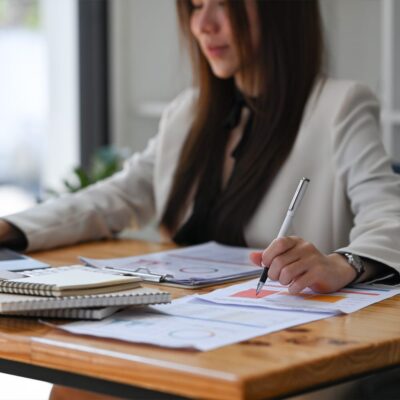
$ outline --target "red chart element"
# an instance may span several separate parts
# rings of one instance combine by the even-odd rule
[[[229,297],[237,297],[252,298],[256,299],[257,298],[262,298],[277,293],[276,291],[266,290],[261,290],[257,296],[256,291],[255,289],[247,289],[249,290],[242,291],[234,294]]]

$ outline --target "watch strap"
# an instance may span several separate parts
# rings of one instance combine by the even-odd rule
[[[348,252],[338,252],[338,254],[340,254],[346,258],[346,260],[350,266],[354,269],[356,273],[356,277],[354,279],[351,283],[356,282],[365,271],[365,267],[363,261],[361,257],[355,254]]]

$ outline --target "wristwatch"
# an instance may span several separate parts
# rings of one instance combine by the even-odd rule
[[[361,257],[355,254],[350,253],[346,252],[347,253],[338,253],[345,257],[348,263],[356,272],[356,276],[353,282],[357,281],[357,280],[365,271],[365,267],[364,265]]]

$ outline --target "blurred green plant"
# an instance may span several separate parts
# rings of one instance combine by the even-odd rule
[[[38,29],[40,26],[40,6],[38,0],[0,0],[0,27],[6,27],[15,26],[24,27],[30,29]]]
[[[129,155],[129,151],[126,149],[117,149],[113,147],[104,147],[97,150],[94,154],[91,161],[90,166],[87,170],[80,166],[73,169],[72,176],[68,179],[64,179],[63,184],[67,192],[74,193],[95,183],[109,177],[122,169],[124,162]],[[49,189],[45,191],[52,196],[58,196],[59,192]]]

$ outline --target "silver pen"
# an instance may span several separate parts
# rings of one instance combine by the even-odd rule
[[[277,238],[285,237],[290,227],[296,211],[300,204],[310,181],[308,178],[303,177],[300,181],[290,204],[284,220],[279,231]],[[257,285],[256,295],[258,295],[265,283],[267,279],[268,275],[268,266],[263,265],[264,268],[259,281]]]
[[[141,278],[146,281],[157,282],[161,282],[165,281],[166,278],[171,278],[172,276],[168,274],[162,275],[155,274],[153,273],[134,271],[129,271],[127,270],[110,267],[105,267],[101,268],[109,271],[113,272],[127,276],[136,276]]]

